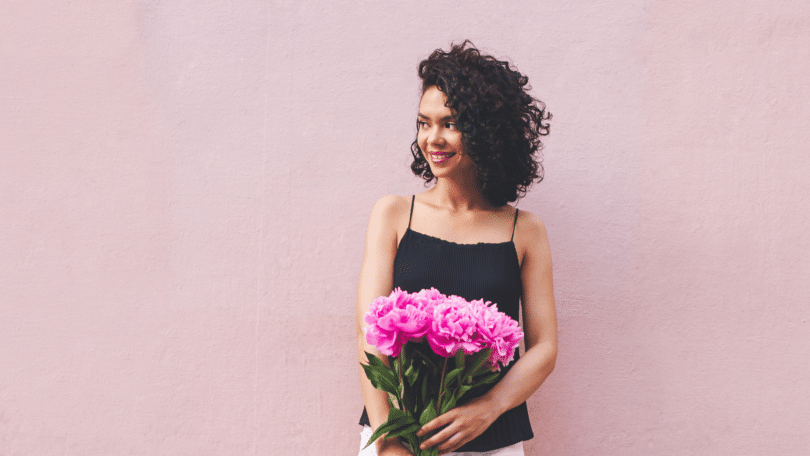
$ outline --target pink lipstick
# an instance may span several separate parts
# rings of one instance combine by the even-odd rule
[[[454,153],[431,153],[433,163],[442,163],[446,161],[450,158],[456,154]]]

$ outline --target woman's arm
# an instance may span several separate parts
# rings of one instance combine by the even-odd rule
[[[493,402],[502,413],[526,401],[540,386],[554,369],[557,353],[557,321],[553,289],[551,256],[545,227],[542,221],[533,214],[528,214],[527,223],[532,229],[525,232],[527,239],[526,250],[521,270],[523,285],[523,325],[526,351],[509,372],[488,394]]]
[[[428,448],[439,444],[440,454],[454,451],[482,433],[503,413],[526,401],[539,387],[554,369],[557,353],[557,324],[552,279],[551,256],[544,224],[538,217],[530,213],[521,211],[519,221],[520,228],[516,233],[516,242],[526,246],[521,267],[521,277],[523,285],[523,325],[526,351],[504,377],[486,394],[451,410],[431,421],[420,429],[419,436],[447,425],[448,426],[423,443],[422,448]]]
[[[367,325],[364,320],[364,316],[373,300],[380,296],[389,295],[393,286],[393,264],[397,249],[397,235],[396,226],[403,212],[402,207],[403,199],[393,194],[382,198],[377,202],[372,210],[366,236],[364,257],[358,287],[356,309],[356,322],[358,357],[361,363],[367,364],[366,352],[371,353],[388,363],[387,357],[383,355],[373,346],[367,343],[363,329]],[[366,377],[363,369],[358,366],[362,393],[372,430],[386,421],[389,409],[387,393],[376,389]],[[379,454],[394,454],[411,455],[400,443],[398,439],[381,439],[375,442]]]

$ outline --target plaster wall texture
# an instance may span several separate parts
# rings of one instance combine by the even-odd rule
[[[415,66],[432,50],[469,37],[483,50],[514,61],[555,116],[545,150],[546,179],[518,204],[545,219],[553,251],[561,347],[555,372],[529,402],[536,437],[526,445],[528,455],[800,455],[809,449],[810,339],[809,129],[810,3],[797,1],[685,1],[595,0],[579,2],[321,2],[303,1],[239,1],[2,2],[0,11],[0,455],[148,455],[353,454],[358,443],[360,400],[354,340],[354,302],[367,218],[374,201],[385,193],[411,194],[424,188],[407,170],[419,94]]]

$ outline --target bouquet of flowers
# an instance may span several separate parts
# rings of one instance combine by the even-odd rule
[[[434,288],[408,293],[397,288],[388,296],[382,296],[373,301],[363,320],[370,325],[365,328],[366,340],[383,354],[391,357],[390,367],[377,357],[367,352],[368,364],[361,364],[368,378],[374,387],[389,394],[390,411],[386,422],[377,428],[369,440],[369,445],[383,434],[404,439],[410,446],[416,456],[434,456],[438,451],[436,447],[420,451],[419,444],[431,436],[416,437],[416,432],[425,424],[454,407],[465,394],[476,387],[497,381],[499,370],[510,363],[523,335],[517,322],[497,309],[497,305],[481,300],[467,301],[459,296],[446,296]]]

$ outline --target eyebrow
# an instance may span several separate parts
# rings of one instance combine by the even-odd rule
[[[446,116],[445,116],[438,120],[445,121],[450,121],[455,120],[454,116],[450,115]],[[429,120],[429,117],[421,113],[419,113],[418,116],[420,118]]]

